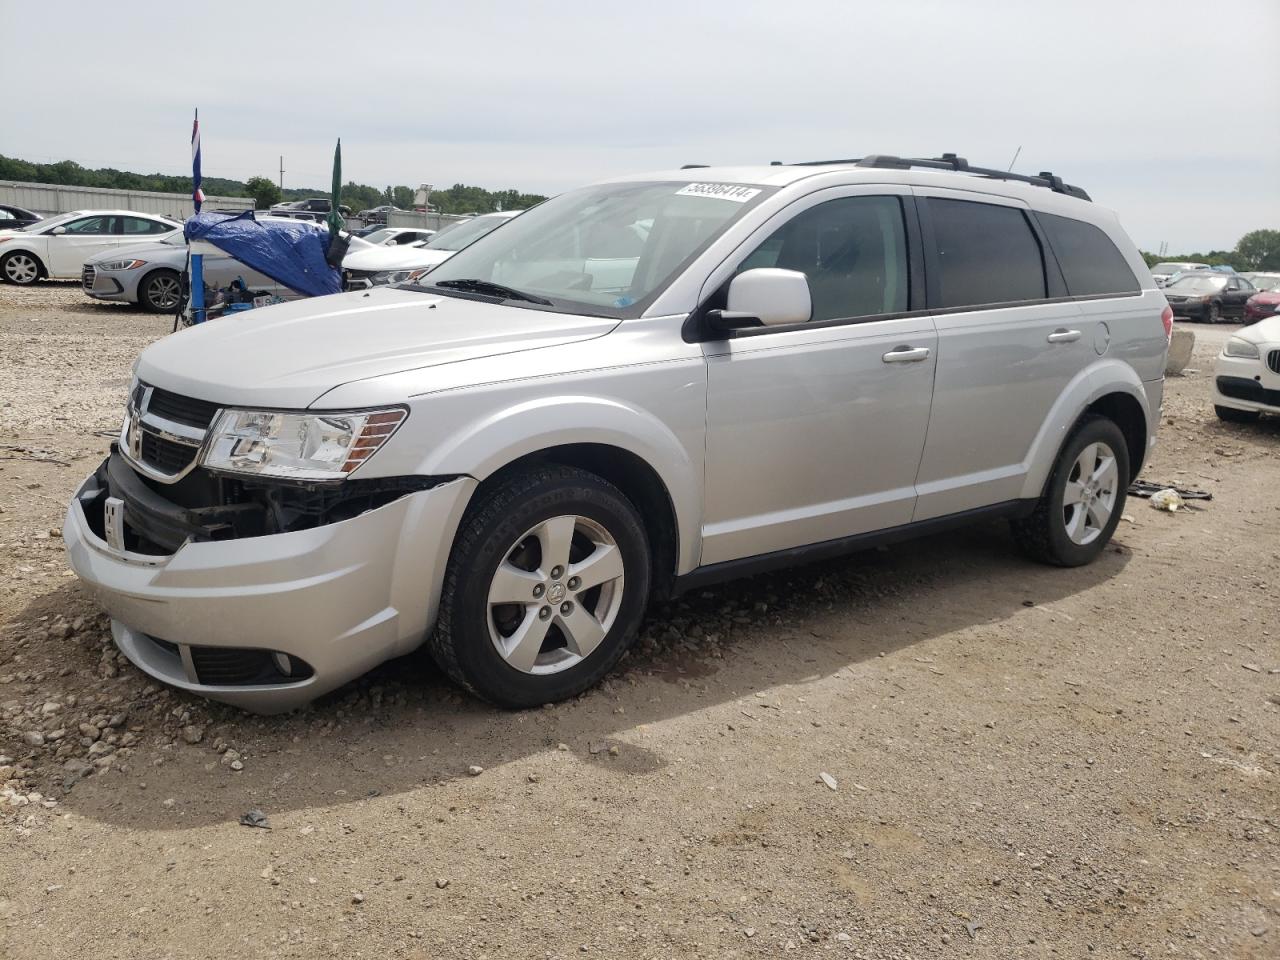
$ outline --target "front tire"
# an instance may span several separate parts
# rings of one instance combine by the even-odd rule
[[[1211,324],[1217,324],[1222,321],[1221,306],[1216,303],[1211,303],[1208,308],[1207,315],[1207,322]]]
[[[1219,405],[1214,406],[1216,415],[1223,421],[1235,423],[1252,423],[1258,420],[1261,412],[1254,410],[1245,410]]]
[[[593,686],[617,663],[635,638],[649,595],[650,551],[642,520],[634,505],[616,487],[593,474],[574,468],[546,464],[515,473],[481,496],[464,517],[447,566],[438,620],[427,645],[434,659],[450,678],[477,695],[505,708],[526,708],[569,698]]]
[[[163,270],[156,270],[144,277],[139,286],[139,303],[146,311],[154,313],[171,313],[175,311],[181,299],[181,279],[175,271]]]
[[[33,254],[23,251],[15,251],[0,258],[0,278],[9,283],[22,286],[32,285],[43,275],[44,271],[39,259]]]
[[[1092,562],[1108,544],[1121,517],[1130,481],[1128,448],[1124,435],[1114,421],[1101,417],[1090,417],[1079,424],[1061,448],[1043,494],[1031,515],[1012,524],[1015,539],[1026,554],[1041,562],[1064,567],[1080,566]]]

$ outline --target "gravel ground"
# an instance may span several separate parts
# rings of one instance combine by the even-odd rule
[[[1277,957],[1280,952],[1280,622],[1276,617],[1280,419],[1245,427],[1218,423],[1207,401],[1213,348],[1199,348],[1189,375],[1169,381],[1161,445],[1144,476],[1213,491],[1205,509],[1168,515],[1131,500],[1113,546],[1090,568],[1056,571],[1019,560],[1002,526],[982,527],[709,590],[653,610],[638,647],[604,686],[555,708],[509,714],[460,696],[418,657],[393,664],[293,715],[260,719],[155,686],[113,653],[102,616],[67,570],[57,532],[71,491],[103,454],[117,424],[133,356],[170,321],[86,301],[76,287],[50,284],[26,292],[0,286],[0,793],[0,955],[6,958],[449,957],[773,957],[792,950],[856,957]],[[239,825],[248,810],[265,813],[270,830]]]

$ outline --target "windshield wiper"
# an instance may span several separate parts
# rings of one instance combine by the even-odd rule
[[[546,306],[551,306],[553,301],[520,291],[504,285],[480,279],[465,278],[436,281],[430,285],[448,289],[456,289],[494,295],[504,298],[525,301]]]

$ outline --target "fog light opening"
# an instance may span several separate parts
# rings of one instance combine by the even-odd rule
[[[276,667],[285,677],[292,676],[293,670],[292,660],[288,654],[281,652],[273,652],[272,656]]]

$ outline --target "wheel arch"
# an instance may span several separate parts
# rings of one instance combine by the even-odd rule
[[[1145,460],[1152,420],[1143,383],[1129,364],[1115,359],[1104,359],[1081,371],[1062,392],[1043,424],[1029,452],[1024,484],[1021,494],[1022,499],[1036,499],[1040,497],[1063,443],[1083,417],[1091,415],[1105,416],[1114,421],[1125,436],[1130,460],[1130,478],[1136,477]]]
[[[656,470],[640,456],[622,447],[607,443],[579,442],[547,447],[524,455],[504,465],[480,483],[473,498],[523,468],[539,464],[551,464],[574,467],[598,476],[615,486],[630,500],[639,512],[649,540],[651,555],[651,580],[653,592],[662,598],[670,595],[678,567],[679,528],[676,510],[669,491]]]
[[[158,273],[172,273],[181,285],[182,279],[182,271],[177,268],[163,264],[156,264],[144,273],[139,279],[135,287],[137,298],[136,302],[144,305],[144,292],[146,284]]]
[[[697,565],[700,542],[702,479],[701,435],[697,444],[683,443],[674,431],[650,413],[612,398],[559,396],[534,399],[495,413],[478,422],[459,423],[449,434],[423,445],[430,453],[414,472],[424,475],[469,475],[485,488],[519,466],[537,462],[550,462],[587,469],[618,487],[633,501],[644,519],[655,556],[654,583],[658,588]]]
[[[18,248],[0,249],[0,263],[7,259],[11,254],[22,253],[27,255],[35,261],[38,272],[37,279],[47,279],[49,276],[49,271],[42,256],[36,251],[28,247],[16,247]]]

